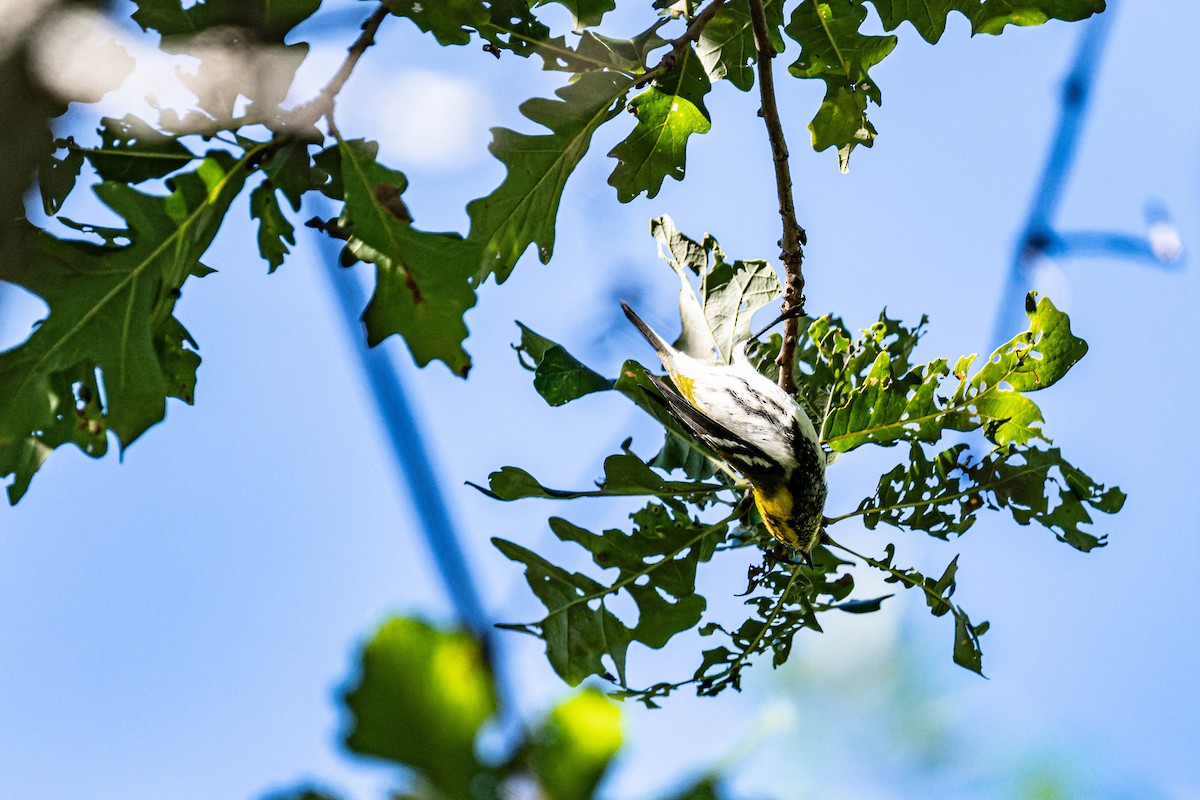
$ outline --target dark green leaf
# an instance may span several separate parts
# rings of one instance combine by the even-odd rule
[[[711,90],[710,80],[694,50],[689,47],[683,52],[670,70],[653,81],[650,87],[629,101],[628,109],[638,119],[634,131],[610,151],[609,156],[619,161],[607,182],[616,187],[619,201],[628,202],[643,192],[650,198],[656,197],[666,176],[682,181],[685,172],[687,139],[694,133],[706,133],[711,127],[710,117],[704,105],[704,96]]]
[[[867,71],[889,54],[896,44],[896,36],[865,36],[858,31],[866,17],[866,9],[859,0],[804,0],[794,10],[786,29],[787,34],[801,46],[800,56],[788,69],[795,77],[822,79],[826,85],[825,97],[817,114],[809,125],[814,149],[820,151],[836,146],[841,170],[847,172],[850,153],[858,145],[871,146],[876,133],[866,114],[868,100],[877,105],[881,104],[881,93]]]
[[[185,167],[197,157],[175,137],[163,134],[133,115],[128,115],[121,119],[103,118],[98,132],[101,138],[101,147],[81,150],[103,180],[127,183],[136,183],[155,178],[160,178]]]
[[[588,550],[597,566],[619,570],[613,583],[605,585],[581,573],[570,573],[522,547],[497,538],[492,541],[508,558],[526,565],[526,580],[548,611],[545,617],[534,623],[510,627],[531,633],[545,640],[549,661],[563,679],[573,686],[590,675],[600,675],[625,686],[626,653],[630,643],[636,641],[654,648],[662,647],[676,633],[695,627],[706,605],[704,598],[694,592],[697,563],[709,560],[729,524],[729,519],[707,526],[682,512],[654,502],[632,515],[635,529],[629,534],[613,529],[598,535],[556,517],[549,522],[559,540],[574,542]],[[606,607],[607,599],[623,591],[629,594],[638,608],[637,624],[630,628]],[[613,679],[603,661],[607,657],[618,674]]]
[[[1035,521],[1053,532],[1059,540],[1085,552],[1104,544],[1106,540],[1080,528],[1093,522],[1089,509],[1114,514],[1124,503],[1125,495],[1118,489],[1101,486],[1064,460],[1058,448],[1043,450],[1012,445],[997,449],[976,462],[966,456],[967,445],[957,445],[928,460],[921,445],[913,444],[907,464],[900,465],[882,477],[874,497],[865,499],[851,516],[862,514],[866,527],[874,529],[880,521],[904,529],[920,530],[941,538],[964,533],[974,523],[976,512],[983,508],[1007,509],[1022,526]]]
[[[599,25],[604,15],[616,8],[616,0],[537,0],[537,5],[544,5],[551,2],[557,3],[570,11],[575,21],[577,29]]]
[[[340,800],[340,796],[319,788],[304,786],[270,793],[259,800]]]
[[[308,143],[293,140],[287,143],[272,153],[263,168],[272,185],[283,193],[294,211],[300,211],[303,194],[309,191],[325,189],[330,177],[328,172],[318,166],[313,158],[308,155]],[[336,199],[344,199],[340,193]]]
[[[489,12],[482,0],[439,0],[433,3],[426,0],[393,0],[389,6],[391,13],[411,19],[422,31],[431,33],[441,46],[464,45],[470,42],[472,30],[477,30],[486,25],[489,19]]]
[[[729,489],[727,485],[702,482],[667,481],[651,469],[638,457],[630,453],[607,456],[604,466],[604,478],[597,489],[574,491],[550,489],[543,486],[526,471],[515,467],[505,467],[489,476],[489,490],[478,488],[496,499],[507,501],[535,497],[539,498],[570,499],[582,497],[708,495]]]
[[[74,144],[73,139],[68,139],[64,144],[66,151],[62,158],[55,158],[53,154],[47,155],[39,166],[38,173],[38,183],[44,211],[49,217],[57,214],[66,198],[73,189],[82,167],[84,155]]]
[[[359,754],[388,760],[414,769],[446,798],[470,800],[472,781],[491,772],[475,756],[475,741],[482,724],[496,712],[496,700],[493,679],[478,642],[464,632],[444,632],[416,620],[396,618],[383,625],[362,651],[359,681],[343,697],[351,722],[345,737],[346,747]]]
[[[528,118],[550,129],[550,134],[528,135],[501,128],[493,129],[492,153],[507,165],[508,170],[506,180],[487,197],[472,201],[467,208],[472,222],[468,241],[482,249],[477,276],[480,281],[494,274],[498,283],[506,279],[519,258],[531,244],[537,244],[540,261],[547,264],[552,254],[557,210],[566,181],[588,148],[592,135],[599,126],[616,115],[633,81],[626,76],[605,72],[589,72],[557,92],[558,100],[534,99],[522,104],[521,111]]]
[[[742,2],[726,2],[703,28],[696,47],[696,51],[711,81],[727,79],[739,90],[748,91],[754,84],[754,65],[757,60],[757,52],[750,20],[748,5]],[[764,0],[763,5],[772,44],[778,53],[784,50],[784,42],[779,30],[783,23],[783,0]]]
[[[517,351],[528,356],[533,364],[522,363],[534,372],[534,387],[550,406],[561,405],[593,392],[612,389],[614,383],[588,368],[576,359],[560,345],[539,335],[518,322],[522,332],[521,342],[516,347]]]
[[[377,144],[361,140],[339,142],[340,166],[326,165],[336,170],[344,187],[345,205],[340,224],[342,231],[350,237],[348,247],[355,256],[376,265],[376,288],[364,314],[369,344],[374,345],[393,333],[403,337],[418,365],[423,366],[435,359],[444,361],[456,375],[465,376],[471,365],[470,358],[461,345],[468,333],[462,315],[477,302],[471,279],[479,260],[476,246],[454,233],[431,233],[415,230],[401,196],[408,184],[405,176],[376,162]]]
[[[574,69],[612,68],[627,72],[644,72],[648,67],[647,62],[651,52],[668,43],[656,33],[668,20],[660,19],[645,31],[629,39],[612,38],[589,30],[581,32],[579,43],[571,60]]]
[[[289,253],[289,245],[295,245],[294,228],[284,215],[277,199],[274,186],[268,179],[259,184],[250,194],[250,211],[253,218],[257,219],[259,224],[257,238],[260,254],[268,263],[270,273],[283,264],[284,256]]]
[[[869,0],[877,9],[886,30],[892,30],[908,20],[927,42],[936,43],[944,32],[949,14],[957,10],[970,20],[973,33],[999,34],[1007,24],[1028,26],[1041,24],[1051,19],[1073,21],[1080,20],[1105,10],[1104,0]]]
[[[875,598],[862,600],[851,600],[836,604],[832,607],[845,612],[855,614],[871,613],[880,610],[883,601],[893,596],[895,596],[890,594]]]
[[[530,764],[545,797],[555,800],[588,800],[594,797],[596,788],[622,744],[621,713],[619,706],[598,690],[589,687],[557,705],[533,734],[530,749]]]
[[[72,441],[92,456],[102,455],[103,430],[111,428],[123,448],[164,417],[167,396],[191,401],[198,361],[190,335],[171,315],[185,279],[209,271],[198,261],[213,239],[231,202],[243,187],[252,153],[236,163],[227,153],[214,151],[192,172],[177,175],[170,181],[171,195],[164,197],[143,194],[124,183],[104,182],[94,188],[101,201],[126,221],[128,244],[102,246],[58,239],[40,231],[28,230],[30,248],[39,255],[35,264],[0,264],[0,279],[20,285],[47,302],[50,314],[23,344],[0,355],[0,476],[16,475],[8,496],[15,503],[50,450]]]
[[[321,0],[271,0],[267,2],[247,2],[243,0],[205,0],[201,2],[184,2],[180,0],[134,0],[137,7],[131,18],[145,30],[155,30],[165,37],[192,36],[213,28],[229,27],[246,29],[265,41],[282,42],[287,33],[319,8]]]

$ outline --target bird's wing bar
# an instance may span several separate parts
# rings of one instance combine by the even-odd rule
[[[664,405],[670,414],[691,434],[707,447],[715,452],[741,472],[752,474],[775,467],[776,463],[762,449],[731,432],[727,427],[704,414],[685,400],[673,386],[659,376],[648,374],[647,376],[661,393],[660,397],[646,390],[648,395]]]

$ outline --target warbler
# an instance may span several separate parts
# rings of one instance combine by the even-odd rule
[[[624,313],[654,348],[674,386],[654,375],[649,377],[661,393],[664,407],[681,426],[747,479],[757,508],[772,538],[806,555],[819,540],[826,494],[825,469],[827,459],[811,419],[790,394],[752,367],[745,353],[746,342],[734,347],[733,364],[712,363],[693,357],[671,346],[622,301]]]

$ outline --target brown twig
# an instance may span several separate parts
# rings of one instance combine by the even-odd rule
[[[726,2],[726,0],[713,0],[692,19],[683,35],[671,42],[672,46],[671,50],[666,53],[655,67],[646,73],[640,85],[657,76],[670,70],[689,46],[698,41],[705,27]]]
[[[779,116],[773,79],[772,62],[776,52],[770,40],[762,0],[747,0],[757,52],[757,68],[761,102],[761,114],[766,125],[773,155],[780,215],[782,220],[781,256],[785,269],[785,291],[782,309],[786,317],[782,346],[777,362],[780,368],[779,385],[791,394],[796,391],[793,373],[793,365],[799,330],[799,318],[804,312],[803,245],[807,244],[805,231],[797,221],[792,191],[792,182],[788,160],[789,154]]]
[[[330,132],[337,136],[336,127],[333,118],[334,101],[348,80],[365,51],[374,44],[377,31],[390,12],[390,0],[382,0],[379,5],[362,23],[360,36],[348,47],[348,55],[339,68],[329,81],[314,98],[296,110],[287,120],[288,127],[296,128],[305,127],[324,117],[330,126]]]

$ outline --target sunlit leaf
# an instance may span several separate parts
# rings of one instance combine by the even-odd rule
[[[726,79],[739,90],[748,91],[754,84],[754,65],[757,60],[757,51],[751,25],[748,4],[740,2],[727,2],[717,12],[703,29],[696,46],[696,51],[711,81]],[[764,0],[763,4],[771,42],[777,53],[786,49],[779,29],[783,24],[783,0]]]
[[[868,13],[859,0],[803,0],[794,10],[786,29],[787,34],[801,46],[799,57],[788,69],[795,77],[822,79],[826,85],[826,93],[818,112],[809,125],[814,149],[820,151],[836,146],[841,170],[847,171],[850,153],[857,145],[872,146],[876,132],[866,113],[868,100],[879,106],[882,94],[867,71],[890,53],[896,43],[896,37],[864,35],[858,31]]]
[[[495,687],[479,644],[466,633],[441,631],[415,619],[395,618],[383,625],[362,649],[360,673],[355,685],[345,693],[344,701],[350,717],[344,743],[354,753],[383,759],[413,768],[445,798],[473,798],[471,783],[492,773],[475,755],[475,741],[481,726],[496,710]]]
[[[651,86],[631,99],[627,109],[638,119],[633,132],[610,151],[609,156],[619,161],[607,181],[615,187],[620,202],[628,202],[643,191],[650,199],[657,195],[666,176],[682,181],[685,172],[687,140],[693,133],[706,133],[711,127],[709,114],[704,104],[704,97],[711,89],[710,81],[693,49],[685,49],[671,69],[651,82]]]
[[[594,797],[596,788],[622,744],[620,707],[598,690],[588,687],[557,705],[531,736],[529,762],[545,797],[555,800],[588,800]]]
[[[1007,24],[1026,26],[1041,24],[1051,19],[1074,21],[1084,19],[1105,9],[1105,0],[868,0],[875,6],[887,30],[893,30],[905,21],[909,21],[927,42],[936,43],[944,32],[949,14],[954,11],[962,13],[971,23],[973,33],[999,34]]]

